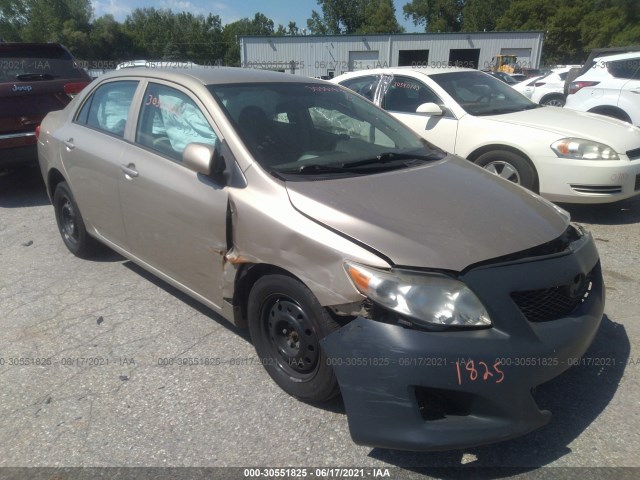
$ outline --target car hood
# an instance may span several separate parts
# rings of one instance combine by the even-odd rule
[[[376,251],[395,265],[461,271],[470,265],[537,246],[557,238],[564,232],[569,220],[561,215],[551,203],[458,157],[450,156],[442,160],[419,167],[371,175],[327,180],[286,182],[290,202],[298,211],[320,223]]]
[[[608,117],[556,107],[541,107],[535,109],[501,115],[482,117],[496,122],[539,129],[558,134],[559,138],[573,137],[593,140],[607,145],[615,149],[617,153],[625,153],[629,150],[640,148],[640,129],[632,126],[627,123]]]

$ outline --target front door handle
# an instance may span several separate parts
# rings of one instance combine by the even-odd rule
[[[75,148],[75,146],[73,142],[73,138],[69,138],[68,140],[64,140],[63,143],[66,147],[67,149],[71,150]]]
[[[135,170],[135,164],[131,163],[127,165],[121,165],[120,167],[127,177],[133,178],[138,177],[139,174],[137,170]]]

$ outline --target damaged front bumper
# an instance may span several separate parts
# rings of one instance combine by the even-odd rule
[[[549,256],[475,268],[460,277],[476,294],[487,308],[493,321],[493,327],[481,330],[455,330],[436,332],[413,329],[360,317],[323,339],[322,345],[337,376],[346,408],[352,438],[358,444],[387,448],[422,451],[460,448],[500,441],[525,434],[548,423],[552,413],[538,408],[531,394],[533,388],[554,378],[575,363],[589,347],[600,325],[604,308],[604,288],[597,250],[590,234],[585,234],[581,239],[571,244],[570,251]]]

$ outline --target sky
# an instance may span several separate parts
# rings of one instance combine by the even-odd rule
[[[274,21],[275,28],[280,24],[287,26],[290,21],[295,21],[300,29],[306,28],[306,22],[314,9],[321,13],[321,9],[316,0],[184,0],[92,0],[95,18],[111,13],[117,21],[123,21],[133,9],[146,7],[167,8],[177,13],[184,11],[197,15],[212,13],[221,17],[223,25],[247,17],[252,18],[256,12],[261,12]],[[407,32],[424,31],[419,27],[414,26],[410,20],[405,20],[402,11],[402,6],[411,0],[394,0],[397,19]]]

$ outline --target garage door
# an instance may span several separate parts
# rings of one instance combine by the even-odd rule
[[[355,71],[368,69],[380,67],[379,55],[379,51],[349,51],[349,63],[350,71]]]
[[[501,54],[506,55],[517,55],[517,62],[524,68],[531,68],[531,48],[501,48]]]

